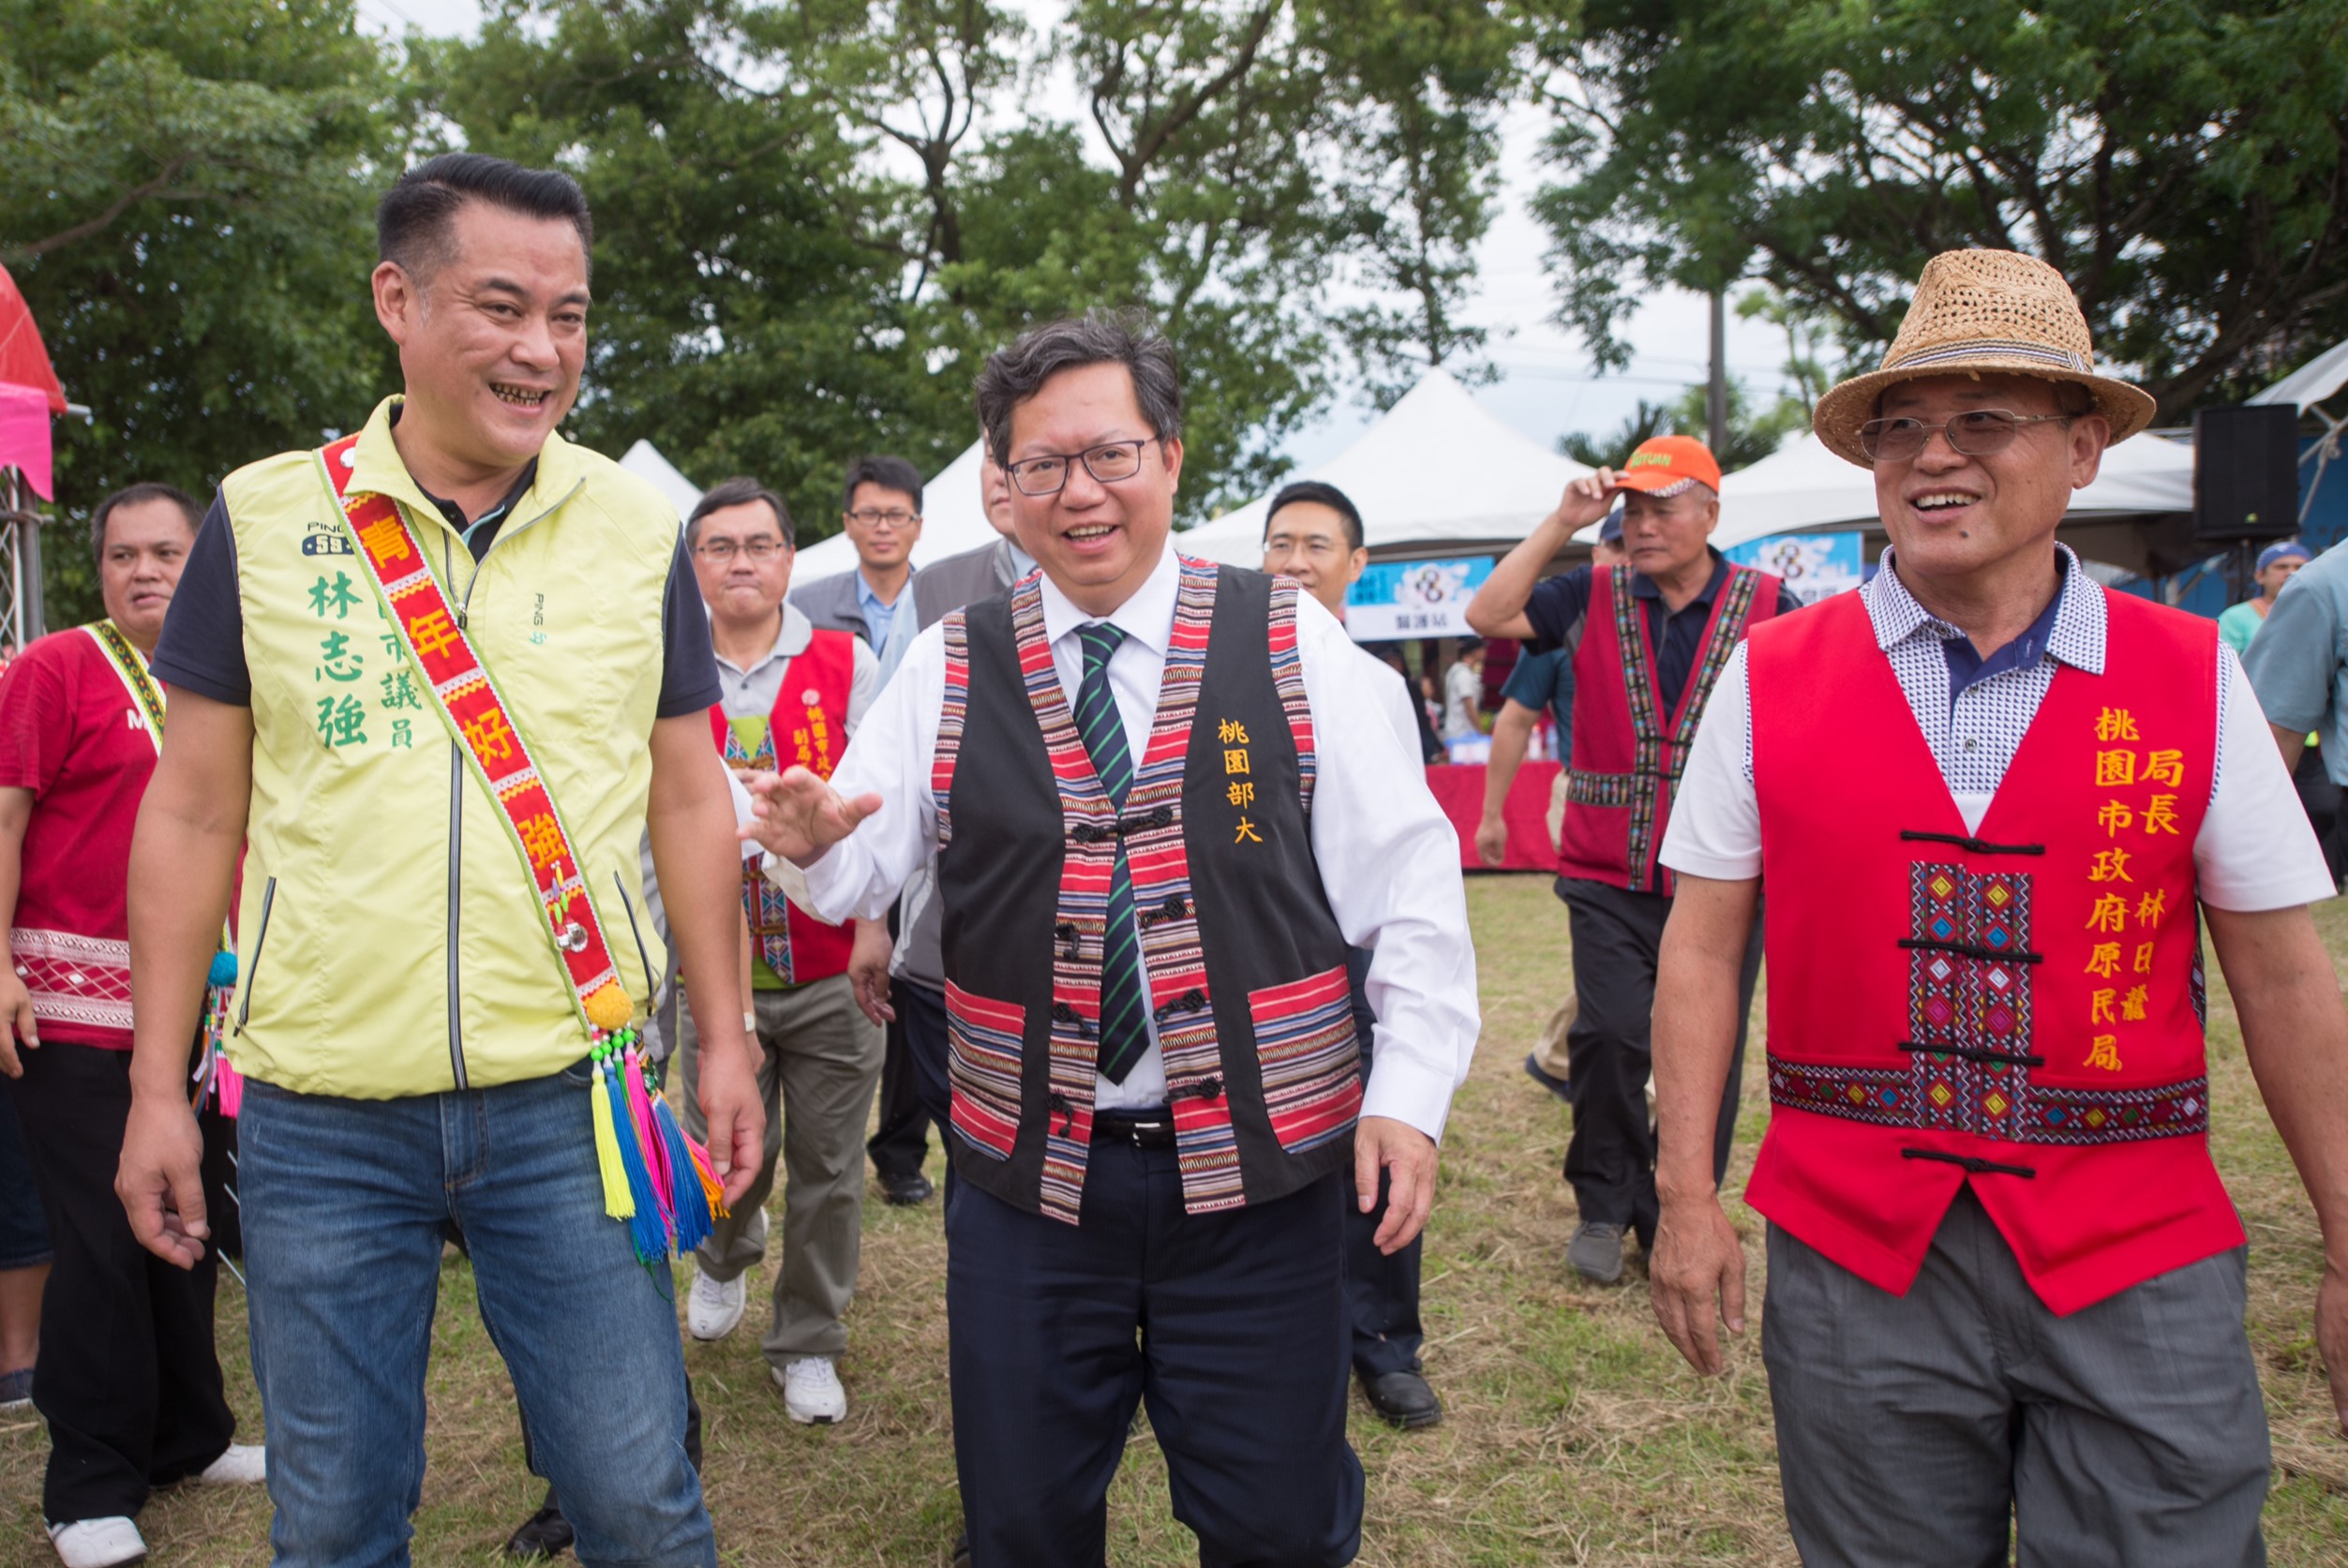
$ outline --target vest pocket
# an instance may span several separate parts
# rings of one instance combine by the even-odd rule
[[[278,879],[272,875],[265,882],[260,918],[236,1017],[234,1033],[241,1036],[250,1013],[253,993],[259,978],[273,911]]]
[[[1305,978],[1247,993],[1270,1125],[1279,1144],[1290,1154],[1302,1153],[1347,1133],[1358,1116],[1362,1098],[1358,1042],[1355,1036],[1347,967],[1342,963]]]
[[[1016,1143],[1020,1120],[1021,1063],[1024,1008],[1019,1005],[979,997],[948,979],[946,986],[950,1050],[949,1068],[952,1127],[973,1148],[996,1159],[1009,1159]]]

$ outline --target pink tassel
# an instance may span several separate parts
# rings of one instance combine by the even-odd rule
[[[623,1067],[632,1121],[651,1181],[666,1230],[674,1232],[675,1197],[666,1147],[646,1089],[639,1056],[633,1044],[625,1052]]]
[[[244,1085],[243,1078],[223,1055],[216,1058],[214,1065],[215,1087],[219,1112],[225,1117],[234,1119],[240,1114]]]

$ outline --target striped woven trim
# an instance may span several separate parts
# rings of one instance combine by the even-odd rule
[[[944,618],[945,687],[933,764],[931,787],[934,799],[936,847],[941,854],[951,841],[950,794],[965,724],[969,675],[966,611],[958,608]]]
[[[1897,359],[1886,358],[1882,370],[1913,368],[1955,361],[1993,358],[2019,360],[2084,373],[2092,373],[2092,366],[2083,356],[2041,343],[2009,339],[1985,338],[1966,340],[1922,349]]]
[[[1286,717],[1298,759],[1300,798],[1306,816],[1309,820],[1317,769],[1317,759],[1313,724],[1298,652],[1296,609],[1299,586],[1294,578],[1276,576],[1271,584],[1267,635],[1272,676]]]
[[[1116,816],[1085,749],[1059,679],[1044,626],[1039,574],[1030,574],[1011,590],[1012,625],[1023,682],[1041,732],[1060,798],[1063,818],[1062,872],[1054,916],[1053,990],[1047,1079],[1054,1104],[1047,1125],[1039,1200],[1042,1214],[1070,1224],[1078,1223],[1089,1151],[1098,1057],[1100,978],[1108,891],[1114,870]]]
[[[1289,1154],[1300,1154],[1344,1136],[1358,1117],[1362,1097],[1359,1044],[1356,1038],[1348,969],[1343,963],[1305,979],[1249,992],[1248,1004],[1262,1071],[1266,1111],[1276,1140]]]
[[[166,713],[166,700],[163,691],[152,679],[143,658],[110,618],[82,627],[105,654],[111,666],[142,716],[150,739],[159,756]]]
[[[1219,580],[1216,563],[1182,557],[1174,617],[1150,743],[1125,806],[1126,821],[1148,824],[1128,832],[1127,849],[1152,1007],[1174,1118],[1186,1212],[1199,1214],[1241,1206],[1245,1200],[1228,1094],[1185,1093],[1221,1076],[1221,1057],[1192,889],[1182,810],[1183,787]],[[1289,637],[1294,658],[1293,584]]]

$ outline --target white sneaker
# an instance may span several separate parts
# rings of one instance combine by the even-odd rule
[[[219,1486],[261,1485],[265,1481],[265,1449],[262,1444],[232,1444],[194,1478],[199,1484]]]
[[[771,1376],[784,1392],[786,1411],[792,1419],[801,1424],[835,1424],[845,1417],[847,1402],[831,1358],[810,1356],[792,1363],[786,1370],[773,1370]]]
[[[146,1560],[146,1546],[133,1520],[127,1516],[112,1516],[48,1526],[50,1537],[66,1568],[116,1568],[120,1565],[142,1562]]]
[[[746,1274],[726,1282],[716,1281],[705,1273],[697,1272],[688,1298],[687,1328],[695,1338],[705,1341],[720,1340],[732,1333],[743,1317],[746,1304]]]

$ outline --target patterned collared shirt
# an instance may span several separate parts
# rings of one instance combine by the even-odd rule
[[[2102,593],[2067,545],[2056,545],[2064,575],[2042,647],[2037,655],[2002,666],[2006,649],[1992,656],[1982,675],[1954,692],[1947,644],[1967,638],[1963,631],[1929,612],[1910,594],[1893,569],[1894,550],[1886,547],[1879,571],[1859,590],[1876,635],[1950,790],[1954,796],[1986,799],[1997,791],[2061,664],[2101,676],[2104,668],[2108,615]],[[2218,670],[2218,754],[2221,758],[2227,716],[2227,660],[2221,659]],[[1744,746],[1744,777],[1753,779],[1750,728]],[[2212,799],[2216,796],[2216,769],[2213,764]]]

